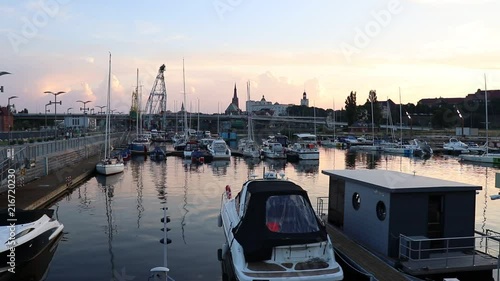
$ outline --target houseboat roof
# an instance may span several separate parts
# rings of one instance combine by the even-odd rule
[[[444,192],[470,191],[481,190],[482,186],[473,185],[457,182],[410,174],[395,171],[381,170],[323,170],[322,173],[329,176],[335,176],[350,181],[375,187],[389,193],[430,192]]]

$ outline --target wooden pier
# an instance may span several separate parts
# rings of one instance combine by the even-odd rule
[[[327,223],[326,224],[327,230],[332,240],[335,250],[342,253],[353,261],[379,281],[389,280],[394,281],[409,281],[402,272],[400,272],[375,256],[371,253],[349,238],[339,230]]]

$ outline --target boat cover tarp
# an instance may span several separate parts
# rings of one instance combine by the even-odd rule
[[[272,257],[272,248],[278,246],[297,245],[313,243],[319,242],[327,240],[327,233],[324,226],[315,214],[305,190],[292,182],[279,180],[267,180],[263,181],[253,181],[249,183],[246,196],[247,204],[246,210],[240,222],[233,230],[235,238],[243,247],[246,261],[249,262],[267,260]]]

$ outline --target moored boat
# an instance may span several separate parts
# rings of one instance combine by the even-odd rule
[[[51,217],[55,211],[46,209],[40,210],[26,210],[17,209],[14,217],[16,220],[14,229],[11,227],[12,217],[6,208],[0,212],[0,239],[2,239],[0,246],[1,263],[0,272],[8,271],[9,267],[9,263],[14,256],[14,266],[27,262],[35,258],[58,238],[65,226]]]
[[[314,212],[306,191],[299,186],[283,177],[280,180],[275,172],[267,172],[263,179],[253,179],[244,183],[241,191],[234,198],[228,185],[223,194],[219,222],[219,226],[223,227],[226,240],[219,254],[227,279],[244,281],[249,280],[343,280],[343,270],[336,261],[332,244],[324,226]]]

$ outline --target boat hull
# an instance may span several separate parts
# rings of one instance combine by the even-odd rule
[[[124,165],[123,163],[107,164],[103,163],[99,163],[96,165],[96,169],[97,173],[104,175],[111,175],[120,173],[124,171]]]
[[[496,155],[490,154],[485,154],[481,155],[461,155],[460,157],[461,161],[474,162],[479,163],[498,164],[500,164],[500,154],[494,154]]]

